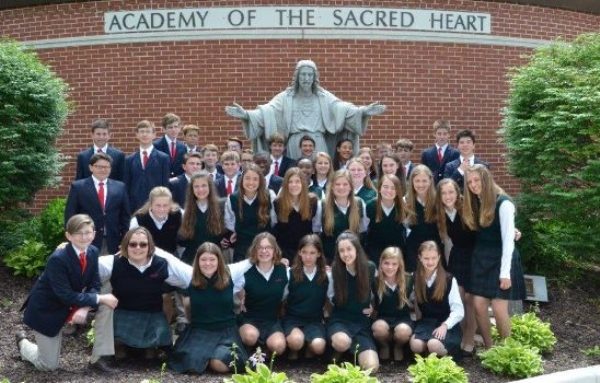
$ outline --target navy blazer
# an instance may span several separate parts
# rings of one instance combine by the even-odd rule
[[[164,136],[153,142],[154,147],[158,150],[164,153],[168,156],[170,163],[170,177],[175,177],[181,175],[184,171],[182,167],[184,156],[187,152],[187,146],[179,140],[176,141],[176,156],[172,161],[170,153],[170,148],[167,141]]]
[[[288,157],[284,156],[283,155],[279,162],[279,177],[284,177],[287,170],[292,167],[296,166],[296,161]]]
[[[447,163],[452,161],[458,158],[460,154],[459,151],[448,145],[444,153],[441,164],[438,161],[437,148],[434,144],[434,146],[426,149],[422,152],[421,163],[425,165],[432,171],[435,183],[439,182],[443,177],[444,168]]]
[[[223,174],[221,177],[217,177],[215,181],[215,186],[217,190],[217,192],[220,198],[224,198],[227,197],[226,188],[226,178]],[[237,178],[236,183],[233,190],[234,193],[238,190],[239,184],[241,181],[242,176],[240,173]]]
[[[464,189],[464,176],[459,172],[460,162],[460,156],[459,158],[446,164],[444,171],[444,178],[451,178],[456,181],[462,192]],[[488,163],[475,156],[474,159],[474,164],[481,164],[485,166],[489,169],[490,167]]]
[[[169,184],[169,188],[171,191],[174,201],[178,203],[182,208],[185,206],[186,194],[188,186],[188,182],[187,178],[185,174],[178,175],[178,177],[170,179]]]
[[[109,178],[120,181],[123,181],[124,168],[125,164],[125,156],[122,151],[112,146],[108,146],[106,154],[110,156],[112,160],[111,172]],[[82,151],[77,155],[76,172],[75,180],[77,180],[86,178],[91,176],[91,172],[89,168],[89,164],[91,157],[95,154],[93,146]]]
[[[273,190],[276,194],[278,193],[283,183],[283,178],[279,176],[273,175],[271,175],[270,179],[269,177],[269,182],[267,186],[269,190],[270,189]]]
[[[110,179],[106,179],[106,192],[105,208],[102,212],[95,185],[91,176],[82,180],[77,180],[72,183],[68,194],[64,216],[65,216],[65,224],[73,215],[80,214],[88,214],[94,222],[96,233],[93,243],[94,246],[101,248],[103,238],[106,237],[108,252],[112,254],[116,253],[123,235],[128,231],[131,213],[125,183]]]
[[[125,166],[124,181],[127,187],[127,193],[129,197],[131,211],[134,212],[142,206],[147,201],[150,191],[157,186],[163,186],[168,187],[169,183],[170,165],[170,157],[161,151],[156,150],[152,150],[149,156],[147,167],[143,169],[139,150],[126,157]]]
[[[101,287],[98,270],[98,249],[91,245],[87,250],[86,255],[87,265],[83,275],[78,257],[73,247],[69,244],[63,248],[55,250],[48,260],[44,271],[34,285],[25,304],[24,323],[34,330],[48,337],[56,337],[69,316],[71,306],[97,308],[97,294]]]

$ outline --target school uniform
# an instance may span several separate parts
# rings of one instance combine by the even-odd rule
[[[399,286],[390,286],[385,282],[385,288],[381,298],[378,294],[376,284],[373,289],[375,297],[375,307],[378,317],[377,319],[385,321],[392,331],[397,326],[402,323],[414,328],[414,324],[410,316],[410,308],[406,302],[401,308],[398,293]],[[406,281],[405,286],[406,296],[407,298],[411,296],[413,289],[413,283],[412,276],[406,273],[405,277]]]
[[[366,212],[368,220],[366,243],[367,245],[365,249],[370,260],[378,266],[381,253],[386,248],[392,246],[399,247],[405,255],[406,243],[406,229],[403,222],[397,222],[395,206],[390,209],[381,206],[382,212],[382,216],[380,221],[376,223],[376,213],[378,200],[371,200],[366,207]]]
[[[408,272],[414,272],[416,268],[418,256],[418,248],[424,241],[431,240],[435,241],[441,250],[443,249],[442,242],[437,227],[436,223],[429,223],[425,222],[425,207],[417,200],[415,204],[416,216],[416,224],[409,225],[408,229],[410,230],[406,240],[406,251],[404,254],[405,267]]]
[[[366,186],[361,186],[358,190],[354,190],[354,195],[362,199],[365,205],[367,204],[371,201],[377,199],[377,192],[375,189],[364,187]]]
[[[145,227],[151,234],[156,246],[172,254],[176,254],[177,246],[177,234],[181,225],[182,219],[182,215],[181,210],[170,211],[165,221],[158,221],[151,212],[135,215],[132,219],[130,225],[130,230],[139,226]]]
[[[276,175],[283,178],[288,169],[292,167],[296,166],[296,161],[286,156],[282,156],[276,160],[273,156],[271,156],[270,174],[273,174],[275,170],[275,164],[277,161],[278,172]]]
[[[217,177],[215,181],[215,187],[220,198],[225,198],[229,196],[227,193],[227,185],[230,179],[227,175],[222,175],[221,177]],[[241,182],[241,174],[237,174],[231,179],[232,183],[232,194],[239,190],[239,182]]]
[[[218,234],[213,234],[208,231],[209,226],[208,221],[208,205],[202,205],[196,204],[196,221],[194,227],[194,233],[192,237],[193,238],[185,239],[178,237],[178,245],[185,248],[181,257],[182,261],[190,265],[192,264],[199,246],[205,242],[211,242],[219,246],[224,233]],[[221,209],[221,217],[223,217],[223,204],[219,204],[219,208]]]
[[[76,163],[76,173],[75,180],[84,179],[90,177],[92,173],[89,168],[91,158],[94,154],[102,152],[108,155],[112,159],[111,172],[109,178],[123,182],[125,161],[125,156],[122,151],[115,147],[106,145],[102,148],[97,147],[94,145],[78,153]]]
[[[459,213],[456,211],[449,213],[447,210],[445,215],[447,232],[449,237],[452,241],[452,247],[450,251],[448,263],[448,270],[456,278],[458,285],[463,287],[468,290],[470,285],[471,271],[472,254],[475,243],[476,232],[472,231],[465,226]]]
[[[340,304],[336,299],[333,290],[334,285],[333,280],[329,282],[331,286],[328,293],[333,305],[333,309],[327,324],[327,335],[329,339],[336,333],[341,332],[345,333],[353,340],[349,351],[352,352],[358,347],[358,353],[369,350],[377,350],[372,334],[371,327],[371,318],[363,313],[363,310],[369,308],[371,303],[371,292],[364,301],[358,301],[358,290],[356,276],[346,270],[346,278],[347,298],[345,304]],[[373,285],[375,278],[375,265],[369,261],[369,286]]]
[[[464,189],[464,173],[460,167],[460,166],[464,159],[464,157],[460,156],[458,158],[452,161],[447,163],[444,168],[443,174],[444,178],[450,178],[454,180],[459,186],[462,192]],[[481,164],[489,169],[490,167],[488,163],[475,156],[472,156],[469,161],[471,167],[476,164]]]
[[[58,359],[60,354],[62,337],[62,327],[77,308],[86,307],[97,308],[99,301],[100,281],[98,277],[98,249],[92,245],[85,249],[76,249],[73,245],[69,244],[63,248],[55,250],[48,259],[45,270],[35,283],[26,301],[21,309],[24,309],[23,323],[33,330],[36,338],[37,345],[24,338],[20,343],[19,350],[23,359],[32,363],[38,370],[55,370],[58,366]],[[85,260],[80,260],[81,251]]]
[[[336,203],[334,201],[334,224],[333,231],[331,235],[325,233],[325,231],[321,232],[321,237],[323,245],[323,251],[328,264],[331,264],[335,254],[335,247],[337,238],[341,233],[350,228],[349,223],[349,207],[341,207]],[[366,230],[366,213],[365,206],[361,199],[355,196],[355,205],[359,208],[360,222],[359,233],[355,233],[358,235]],[[323,215],[323,222],[324,220],[325,212]]]
[[[185,144],[178,140],[175,140],[175,153],[171,153],[171,144],[172,140],[165,135],[165,136],[155,140],[153,144],[155,148],[165,154],[169,157],[170,168],[170,177],[176,177],[184,173],[184,171],[182,167],[184,156],[187,152],[187,148]]]
[[[226,228],[231,231],[236,233],[237,239],[234,245],[234,251],[233,258],[234,262],[240,261],[246,258],[248,250],[255,236],[261,232],[270,230],[270,216],[265,225],[261,226],[258,221],[259,201],[256,197],[252,200],[240,196],[239,192],[235,192],[225,201],[225,220]],[[242,202],[241,211],[238,204],[239,198],[243,198]],[[269,200],[269,211],[271,207],[271,203]]]
[[[311,182],[308,188],[309,193],[312,193],[316,195],[319,200],[323,199],[324,193],[323,189],[314,182],[311,179]]]
[[[268,189],[273,190],[274,194],[278,194],[280,189],[281,189],[283,182],[283,178],[279,176],[272,174],[268,174],[265,178],[266,184]]]
[[[199,288],[190,284],[186,291],[190,301],[191,322],[184,333],[178,338],[174,346],[174,350],[170,353],[168,363],[169,368],[179,373],[189,372],[201,374],[205,371],[211,359],[219,360],[228,366],[233,361],[232,348],[234,344],[238,371],[242,370],[248,356],[239,334],[234,311],[234,284],[230,277],[228,286],[221,290],[215,289],[216,274],[207,281],[206,288]]]
[[[88,214],[94,222],[96,233],[92,244],[99,249],[103,249],[103,242],[106,241],[106,252],[111,253],[116,253],[123,235],[127,232],[129,226],[130,206],[125,184],[117,180],[107,179],[103,181],[104,195],[104,208],[102,208],[98,194],[99,180],[91,176],[84,179],[74,181],[71,185],[67,199],[64,215],[65,223],[73,216],[77,214]]]
[[[186,195],[190,178],[187,174],[184,173],[176,177],[169,180],[169,188],[172,194],[173,200],[177,203],[183,208],[185,205]]]
[[[472,257],[471,284],[469,291],[471,294],[491,299],[522,300],[526,298],[526,293],[522,267],[519,253],[514,244],[514,205],[506,195],[499,195],[496,202],[494,219],[491,225],[487,227],[480,227],[476,235],[476,239]],[[500,290],[500,277],[511,279],[511,288],[507,290]],[[503,242],[502,232],[506,233],[510,238]],[[504,224],[500,224],[504,217]]]
[[[125,171],[124,179],[129,197],[131,211],[135,211],[141,207],[148,199],[150,191],[157,186],[163,186],[168,187],[169,183],[169,156],[157,150],[152,150],[152,147],[145,150],[148,154],[148,161],[146,167],[143,166],[142,159],[143,154],[139,150],[128,156],[125,161]]]
[[[273,266],[271,270],[265,273],[258,269],[258,265],[251,265],[251,267],[236,277],[235,285],[245,290],[245,294],[244,303],[246,311],[240,314],[238,323],[240,327],[245,324],[250,324],[258,329],[259,333],[259,344],[266,344],[266,340],[274,333],[283,331],[279,317],[279,312],[281,305],[289,279],[287,267],[282,264],[278,264]]]
[[[298,245],[302,237],[308,234],[315,233],[319,233],[321,229],[322,209],[321,203],[313,196],[310,200],[310,205],[311,213],[309,219],[303,221],[300,213],[293,207],[287,218],[287,222],[281,222],[278,218],[278,212],[280,209],[280,202],[277,198],[273,204],[273,208],[271,211],[271,217],[272,231],[282,251],[284,257],[292,262],[298,251]]]
[[[441,161],[439,160],[438,155],[438,146],[436,145],[426,149],[422,152],[421,159],[421,163],[425,165],[430,169],[433,174],[435,183],[439,182],[443,177],[444,169],[447,163],[459,158],[460,152],[448,144],[444,147],[442,147],[442,151],[443,155]]]
[[[417,302],[421,314],[421,318],[415,322],[414,337],[417,339],[426,342],[434,338],[433,331],[443,323],[446,323],[448,329],[444,340],[440,340],[450,356],[456,359],[461,357],[460,348],[462,333],[459,323],[464,318],[464,309],[456,281],[451,274],[447,274],[445,294],[441,301],[436,301],[433,299],[434,285],[437,275],[436,271],[426,283],[426,293],[427,301],[423,302]]]
[[[325,327],[323,323],[323,308],[326,302],[329,283],[329,279],[326,274],[324,280],[320,283],[321,273],[315,269],[311,274],[303,270],[301,281],[296,281],[290,271],[286,309],[286,313],[282,320],[282,326],[286,337],[291,333],[294,328],[298,328],[303,332],[305,341],[309,343],[316,339],[326,339],[326,334]]]

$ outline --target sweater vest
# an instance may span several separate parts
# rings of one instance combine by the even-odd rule
[[[166,221],[160,231],[157,227],[149,213],[136,215],[137,220],[139,225],[144,227],[150,231],[156,246],[172,254],[175,254],[177,245],[177,233],[181,225],[182,217],[181,211],[179,210],[175,212],[170,212]]]

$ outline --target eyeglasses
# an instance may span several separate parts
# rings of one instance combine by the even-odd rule
[[[83,232],[76,232],[72,234],[75,235],[84,238],[82,237],[87,237],[94,236],[96,232],[97,231],[87,231]]]
[[[273,251],[274,249],[274,247],[272,246],[259,246],[258,249],[259,251],[263,250],[268,251]]]
[[[128,245],[128,247],[133,248],[139,248],[143,249],[148,247],[148,243],[146,242],[129,242]]]
[[[94,164],[93,167],[94,167],[101,170],[110,170],[111,168],[111,166],[109,165],[100,165]]]

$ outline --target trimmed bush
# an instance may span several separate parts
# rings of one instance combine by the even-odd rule
[[[431,354],[426,358],[424,358],[420,355],[416,355],[415,358],[416,363],[408,367],[408,371],[411,376],[411,381],[414,383],[467,383],[468,381],[467,374],[462,367],[458,366],[451,357],[447,356],[439,358],[435,354]]]
[[[518,378],[524,378],[534,376],[543,373],[542,359],[538,349],[523,345],[513,339],[508,338],[501,343],[484,352],[478,354],[484,367],[497,374]]]

